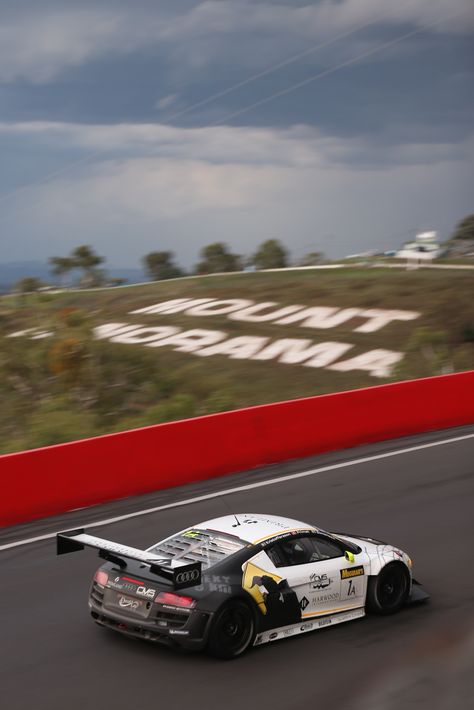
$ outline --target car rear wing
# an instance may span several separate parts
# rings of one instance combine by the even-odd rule
[[[185,564],[170,565],[171,561],[147,551],[117,543],[87,534],[82,528],[57,534],[57,554],[60,555],[82,550],[86,547],[96,548],[100,557],[117,565],[121,568],[126,568],[128,559],[141,562],[149,566],[151,573],[164,578],[171,583],[176,590],[201,584],[202,571],[200,562]]]

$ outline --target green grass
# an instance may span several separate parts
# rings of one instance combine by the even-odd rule
[[[474,277],[472,272],[423,270],[412,271],[355,268],[340,270],[234,274],[147,284],[127,288],[1,298],[0,309],[0,452],[5,453],[150,424],[247,406],[380,384],[385,382],[474,368]],[[407,353],[390,378],[380,380],[360,371],[342,373],[298,365],[230,359],[225,356],[201,358],[167,348],[150,348],[95,340],[92,336],[93,326],[114,322],[216,329],[234,335],[262,335],[272,338],[306,338],[316,342],[329,340],[354,344],[347,358],[378,347]],[[308,329],[297,325],[255,324],[229,320],[226,316],[194,317],[183,315],[130,315],[129,311],[173,298],[248,298],[256,302],[273,301],[283,305],[321,306],[399,309],[421,312],[421,317],[412,322],[394,322],[371,335],[353,332],[360,322],[353,321],[329,330]],[[54,337],[41,340],[4,337],[17,330],[35,327],[54,330]]]

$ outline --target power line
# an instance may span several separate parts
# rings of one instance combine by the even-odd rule
[[[289,94],[307,85],[332,74],[344,68],[355,64],[364,58],[397,44],[426,30],[437,26],[462,14],[464,9],[445,16],[433,22],[425,24],[411,31],[363,52],[352,58],[289,86],[227,115],[223,118],[208,125],[217,126],[282,96]],[[20,187],[8,193],[0,194],[0,202],[39,186],[62,174],[69,172],[76,167],[87,163],[95,157],[104,153],[108,149],[100,148],[78,160],[68,164],[62,168],[46,175],[41,179]],[[223,92],[228,93],[242,85],[254,80],[250,77]],[[194,108],[217,97],[216,95],[194,105],[187,110]],[[270,68],[254,76],[257,78],[262,75],[270,73],[274,69]],[[288,64],[297,59],[289,58],[277,66]],[[353,33],[359,31],[361,26],[343,35],[348,36]],[[342,38],[338,36],[324,45]]]
[[[226,88],[207,97],[164,118],[166,122],[174,120],[196,109],[208,104],[217,99],[225,96],[253,82],[278,70],[296,62],[305,57],[331,45],[342,39],[346,38],[353,34],[369,27],[386,18],[388,13],[381,13],[371,20],[347,31],[339,34],[327,41],[320,43],[287,58]]]
[[[216,126],[228,121],[233,118],[251,110],[275,99],[293,92],[302,87],[336,72],[345,67],[350,66],[358,62],[362,59],[399,43],[426,30],[436,26],[459,15],[462,11],[458,11],[431,23],[423,25],[418,28],[363,52],[358,55],[335,66],[322,71],[290,86],[261,99],[243,108],[228,114],[223,118],[209,125]]]
[[[346,38],[380,21],[387,17],[387,13],[381,13],[370,21],[339,34],[328,40],[311,47],[250,76],[243,80],[209,96],[171,115],[164,120],[168,122],[180,117],[217,99],[227,95],[255,81],[297,61],[302,58],[331,45],[342,39]],[[107,148],[99,148],[78,159],[71,162],[37,180],[5,193],[0,193],[0,204],[33,188],[46,183],[53,179],[88,163],[96,157],[107,152]]]

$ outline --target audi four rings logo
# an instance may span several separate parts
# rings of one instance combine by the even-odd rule
[[[196,570],[191,570],[182,572],[178,572],[175,579],[178,584],[182,584],[188,582],[197,581],[200,576],[199,570],[195,569]]]

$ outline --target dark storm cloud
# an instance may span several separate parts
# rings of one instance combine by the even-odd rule
[[[37,256],[86,239],[126,264],[139,248],[146,251],[159,233],[164,247],[175,248],[182,259],[211,238],[223,232],[239,252],[251,249],[251,242],[278,235],[297,253],[309,244],[337,254],[383,243],[383,236],[417,227],[447,230],[460,212],[472,211],[468,195],[473,117],[472,81],[473,77],[472,33],[474,22],[471,0],[401,0],[393,4],[376,0],[159,0],[0,0],[0,193],[20,192],[2,200],[2,217],[8,220],[13,249],[30,250]],[[362,60],[247,111],[252,104],[362,55]],[[370,55],[377,47],[416,30],[417,34]],[[271,73],[266,70],[303,51],[307,54]],[[327,244],[323,235],[336,234],[337,249]],[[264,71],[255,82],[246,79]],[[216,100],[201,102],[225,91]]]
[[[465,1],[398,3],[398,9],[380,12],[380,3],[369,0],[312,3],[296,2],[196,1],[167,2],[137,1],[67,2],[23,0],[2,4],[3,32],[11,44],[5,57],[0,48],[0,76],[3,80],[2,120],[48,120],[96,123],[165,121],[185,126],[204,125],[220,120],[234,125],[287,126],[297,123],[311,124],[340,135],[373,134],[376,141],[385,133],[387,141],[403,134],[406,123],[415,131],[408,139],[415,140],[427,132],[435,142],[454,129],[459,137],[465,137],[471,116],[472,44],[459,20],[446,23],[447,34],[429,31],[283,97],[226,120],[246,106],[396,37],[409,26],[430,22],[462,6]],[[210,103],[179,116],[186,108],[294,54],[368,23],[382,14],[384,19]]]

